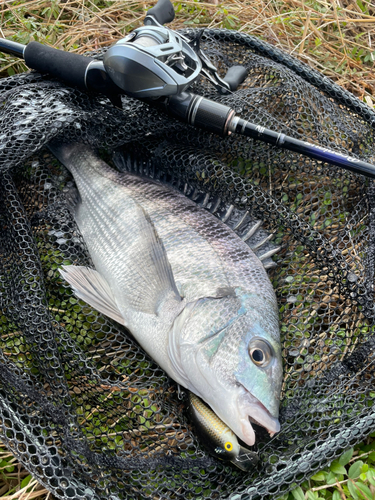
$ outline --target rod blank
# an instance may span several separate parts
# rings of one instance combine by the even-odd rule
[[[236,117],[232,121],[230,128],[233,132],[259,140],[276,146],[285,149],[296,152],[314,159],[334,165],[366,176],[375,179],[375,165],[366,162],[345,154],[301,140],[295,139],[289,136],[252,123]]]
[[[22,58],[24,57],[24,51],[26,47],[26,46],[17,42],[12,41],[5,39],[0,39],[0,51],[6,53],[13,55],[17,57]]]

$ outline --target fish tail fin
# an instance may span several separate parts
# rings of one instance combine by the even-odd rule
[[[94,148],[90,145],[79,143],[66,143],[59,140],[53,140],[48,143],[48,148],[55,157],[72,173],[77,163],[76,159],[77,155],[84,155],[86,156],[95,154]]]

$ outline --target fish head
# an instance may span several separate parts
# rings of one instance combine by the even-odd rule
[[[268,303],[264,297],[239,293],[229,297],[201,299],[191,306],[180,332],[177,346],[179,369],[186,379],[180,383],[202,398],[239,438],[251,447],[255,441],[255,434],[251,422],[255,423],[266,428],[271,436],[281,429],[278,420],[280,395],[282,382],[282,362],[276,303]]]

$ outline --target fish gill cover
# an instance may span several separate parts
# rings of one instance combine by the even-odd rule
[[[371,432],[375,424],[374,391],[374,267],[375,207],[373,181],[330,165],[236,135],[224,139],[180,123],[137,100],[122,96],[123,110],[114,108],[105,97],[84,93],[33,72],[1,80],[0,180],[0,437],[27,468],[58,498],[113,499],[165,499],[214,498],[238,500],[278,497]],[[46,144],[54,138],[94,145],[110,163],[112,152],[120,167],[173,184],[199,202],[206,193],[263,221],[263,227],[274,234],[274,243],[283,249],[273,258],[277,265],[269,271],[279,307],[284,374],[280,412],[281,431],[271,438],[263,428],[257,428],[255,449],[261,460],[247,473],[208,455],[192,428],[184,399],[179,399],[176,385],[141,349],[124,328],[75,297],[57,269],[65,265],[91,266],[90,258],[69,206],[74,192],[71,174],[47,151]],[[191,91],[233,107],[241,117],[266,127],[375,163],[374,112],[347,92],[303,64],[251,36],[224,30],[205,30],[201,47],[223,75],[234,64],[243,64],[249,71],[244,84],[231,95],[219,96],[203,78],[194,83]],[[184,33],[192,38],[197,33],[191,30]]]

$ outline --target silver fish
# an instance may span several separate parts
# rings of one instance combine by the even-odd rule
[[[82,144],[70,145],[54,145],[49,149],[72,172],[80,197],[75,208],[75,218],[90,253],[96,270],[80,266],[64,266],[61,273],[77,296],[99,311],[126,326],[144,349],[175,381],[203,399],[240,439],[250,446],[256,441],[251,421],[265,427],[271,435],[279,431],[278,413],[282,378],[282,365],[276,296],[263,265],[246,244],[227,226],[206,210],[202,209],[178,191],[157,181],[125,172],[119,173],[98,158],[91,148]]]

